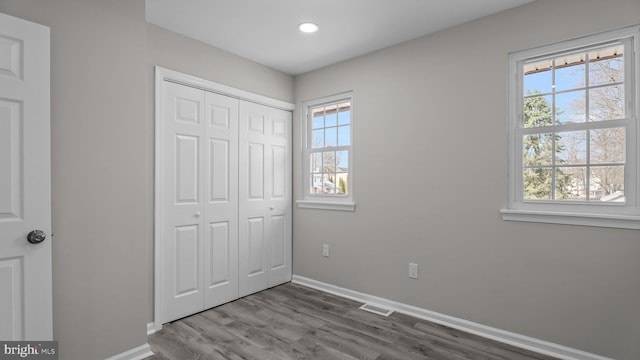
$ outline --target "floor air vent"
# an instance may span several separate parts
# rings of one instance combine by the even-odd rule
[[[367,303],[358,308],[360,309],[380,315],[387,317],[393,313],[395,311],[390,309],[379,306],[374,305]]]

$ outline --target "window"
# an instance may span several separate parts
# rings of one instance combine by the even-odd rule
[[[640,228],[638,155],[638,121],[637,117],[638,91],[638,60],[636,56],[640,31],[638,26],[510,54],[509,109],[509,208],[501,210],[504,220],[513,220],[629,228]]]
[[[305,148],[303,156],[305,174],[304,179],[304,200],[297,202],[299,207],[319,208],[337,210],[354,210],[353,195],[352,156],[353,114],[352,93],[345,93],[304,103],[304,118]]]

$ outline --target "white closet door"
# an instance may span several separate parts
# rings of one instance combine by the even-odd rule
[[[291,113],[167,81],[162,81],[161,118],[158,124],[158,186],[156,190],[157,226],[158,291],[161,302],[156,304],[160,323],[165,323],[236,299],[240,297],[291,280]]]
[[[206,185],[205,192],[206,204],[204,216],[205,235],[204,258],[205,308],[213,307],[238,298],[238,111],[238,100],[217,94],[205,92],[205,128],[207,142],[206,165]]]
[[[292,177],[291,129],[293,113],[268,107],[268,121],[269,126],[266,133],[270,133],[268,147],[269,145],[270,160],[269,165],[270,169],[267,173],[270,179],[270,188],[266,192],[269,205],[268,216],[269,232],[268,236],[267,257],[268,272],[267,277],[267,286],[270,287],[291,281],[292,271],[292,225],[291,221]]]
[[[291,222],[290,195],[291,191],[290,140],[291,114],[252,103],[240,101],[240,145],[239,164],[240,183],[239,196],[240,201],[239,222],[239,262],[240,280],[239,289],[241,297],[290,280],[291,276]]]
[[[163,129],[164,139],[163,150],[163,185],[165,203],[163,207],[161,243],[163,247],[163,275],[164,323],[186,316],[204,309],[204,291],[203,287],[204,257],[203,245],[206,231],[201,218],[205,210],[205,190],[201,168],[205,169],[205,151],[207,143],[203,131],[205,96],[202,90],[166,82],[163,85]]]

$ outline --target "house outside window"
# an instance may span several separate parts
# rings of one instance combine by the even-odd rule
[[[509,93],[509,207],[500,211],[505,220],[512,220],[630,228],[640,228],[638,149],[639,134],[637,113],[638,95],[638,43],[640,36],[640,27],[635,26],[510,54]]]
[[[353,135],[353,94],[349,92],[304,102],[304,115],[303,122],[304,142],[305,146],[303,155],[304,181],[304,199],[297,201],[298,207],[353,211],[355,207],[353,200],[353,176],[352,165],[353,153],[352,149]]]

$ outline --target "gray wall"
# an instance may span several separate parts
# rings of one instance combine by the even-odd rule
[[[154,67],[159,66],[185,73],[226,85],[281,100],[293,103],[294,99],[293,84],[293,77],[207,45],[201,42],[183,36],[152,24],[147,24],[147,87],[149,91],[147,112],[151,115],[147,125],[146,138],[149,145],[147,163],[147,175],[153,179],[154,109]],[[148,289],[149,297],[148,320],[153,321],[153,295],[154,283],[151,275]],[[153,214],[153,188],[152,184],[148,187],[147,196],[147,208],[149,213]],[[153,265],[154,253],[153,243],[150,241],[148,250],[150,275],[154,272]],[[149,231],[153,233],[153,224],[151,220]]]
[[[149,129],[146,102],[144,0],[91,1],[83,0],[1,0],[0,11],[51,27],[52,216],[53,224],[53,309],[54,339],[59,341],[60,359],[71,360],[102,359],[146,343],[148,263],[147,252],[150,235],[147,224],[153,219],[147,208],[147,190],[152,181],[145,169],[150,145],[145,142]]]
[[[147,54],[148,72],[153,80],[153,69],[156,65],[185,73],[226,85],[284,101],[294,102],[293,77],[267,67],[218,49],[196,40],[191,39],[152,24],[147,24]],[[153,92],[153,82],[147,83]]]
[[[65,360],[103,359],[145,343],[145,324],[151,319],[153,199],[153,65],[159,65],[286,101],[310,99],[351,89],[355,91],[357,211],[353,213],[294,210],[294,273],[493,326],[620,359],[640,358],[640,261],[640,244],[638,231],[502,222],[497,211],[506,204],[506,53],[629,24],[640,23],[640,3],[636,0],[597,1],[587,0],[538,1],[533,4],[423,38],[294,79],[144,22],[144,0],[1,0],[0,11],[52,27],[52,131],[54,334]],[[408,280],[406,274],[408,261],[420,263],[420,280]],[[295,197],[301,197],[301,174],[295,166]],[[331,243],[331,258],[321,257],[321,243]],[[295,147],[300,150],[299,127],[296,123]]]
[[[294,130],[294,164],[300,164],[301,101],[353,89],[355,126],[354,153],[356,211],[352,213],[303,209],[294,210],[294,274],[399,301],[453,316],[618,359],[639,359],[640,351],[640,231],[510,222],[502,221],[498,210],[507,205],[506,130],[508,53],[640,22],[640,0],[542,0],[295,78],[298,121]],[[302,198],[302,184],[300,167],[294,167],[294,198]],[[408,261],[420,264],[420,280],[407,279]],[[331,257],[323,259],[321,252],[323,242],[331,245]]]
[[[154,128],[153,105],[153,66],[158,65],[289,102],[294,100],[292,77],[145,23],[144,0],[1,0],[0,12],[46,25],[51,28],[52,120],[52,148],[53,256],[53,295],[54,339],[60,341],[60,359],[71,360],[104,359],[146,343],[146,324],[153,318],[153,242],[153,164]]]

